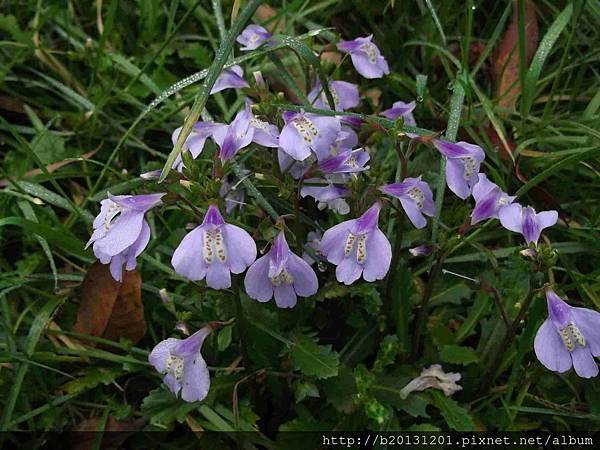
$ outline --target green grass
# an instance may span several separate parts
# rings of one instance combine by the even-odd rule
[[[271,438],[278,429],[407,429],[417,425],[434,429],[497,428],[501,430],[598,430],[600,382],[547,372],[535,359],[531,342],[546,312],[543,296],[535,295],[523,326],[505,349],[497,349],[506,330],[499,308],[513,321],[531,285],[553,282],[577,305],[600,309],[600,0],[538,2],[539,45],[530,65],[521,66],[517,82],[524,89],[513,111],[499,107],[489,63],[513,12],[507,2],[475,1],[462,8],[451,2],[295,1],[273,2],[280,34],[292,36],[279,45],[244,54],[233,41],[260,1],[243,1],[236,20],[231,21],[232,1],[117,2],[104,1],[99,15],[93,2],[4,2],[0,8],[0,138],[2,145],[0,204],[0,430],[72,429],[88,417],[143,418],[145,427],[184,430],[174,442],[189,446],[195,439],[190,430],[196,425],[208,430],[257,429]],[[388,298],[374,285],[339,286],[329,272],[322,274],[320,293],[289,312],[251,301],[235,291],[217,292],[175,276],[170,264],[171,253],[184,235],[186,223],[199,220],[197,212],[184,202],[173,202],[149,214],[153,240],[138,261],[148,333],[140,343],[112,342],[69,348],[59,336],[70,336],[80,298],[78,287],[95,256],[85,247],[100,200],[112,194],[170,190],[204,211],[209,199],[217,197],[219,184],[211,176],[211,147],[193,164],[191,191],[173,182],[165,170],[162,185],[137,179],[140,173],[169,167],[181,148],[182,140],[173,148],[170,132],[183,125],[189,129],[200,116],[229,122],[243,103],[243,93],[230,90],[211,96],[207,94],[222,67],[242,63],[247,78],[260,69],[273,90],[306,95],[307,75],[348,79],[381,96],[364,96],[358,113],[369,118],[368,130],[395,127],[393,122],[370,117],[399,100],[419,99],[415,115],[421,135],[440,131],[448,138],[480,144],[486,151],[485,171],[492,180],[537,209],[560,209],[561,223],[545,233],[544,246],[557,250],[555,266],[537,275],[518,253],[522,241],[491,222],[458,237],[458,229],[472,208],[449,194],[437,198],[438,212],[431,229],[396,232],[401,223],[393,213],[382,229],[399,238],[402,251],[392,276],[401,287]],[[193,331],[207,322],[235,317],[237,298],[247,319],[247,330],[234,323],[231,340],[216,334],[205,347],[214,387],[205,403],[185,405],[167,393],[147,362],[147,353],[183,319]],[[244,179],[252,203],[232,220],[254,233],[261,250],[273,234],[269,219],[296,211],[289,201],[298,187],[272,170],[273,157],[253,148],[238,156],[237,163],[250,162],[260,175]],[[391,75],[378,81],[359,78],[346,57],[340,69],[312,53],[333,41],[371,34],[390,64]],[[449,399],[426,392],[409,402],[376,391],[398,392],[422,367],[441,362],[447,371],[461,372],[463,391]],[[390,134],[365,132],[372,155],[369,184],[394,180],[399,160]],[[493,285],[499,302],[479,284],[446,272],[426,276],[436,261],[412,259],[406,250],[431,238],[445,248],[443,269]],[[410,162],[409,175],[422,174],[438,193],[445,190],[436,153],[420,144]],[[311,202],[302,203],[296,218],[287,221],[297,250],[320,217]],[[410,354],[416,311],[429,282],[434,289],[424,314],[418,355]],[[457,344],[478,357],[465,363],[440,360]],[[273,121],[289,99],[272,97],[259,108]],[[228,372],[227,368],[243,353],[246,344],[252,366]],[[523,20],[518,23],[520,62],[525,61]],[[158,292],[165,288],[176,309],[165,308]],[[357,195],[351,202],[353,213],[364,207],[367,199]],[[502,157],[503,143],[514,143],[511,158]],[[315,366],[297,355],[315,353]],[[500,136],[496,145],[490,140],[490,127]],[[319,377],[318,365],[327,367],[327,377]],[[483,376],[490,384],[481,392]],[[320,219],[323,229],[334,224]],[[470,51],[481,44],[484,52]]]

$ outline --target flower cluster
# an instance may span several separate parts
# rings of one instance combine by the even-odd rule
[[[310,297],[318,291],[319,280],[311,265],[332,263],[337,281],[349,285],[362,278],[368,282],[385,279],[392,260],[392,249],[389,240],[379,228],[379,216],[388,196],[397,199],[414,227],[423,229],[436,212],[432,189],[418,174],[390,184],[369,187],[379,195],[360,216],[337,224],[322,233],[312,231],[302,259],[288,245],[283,226],[279,228],[267,253],[257,259],[257,247],[251,235],[241,227],[227,222],[214,202],[207,208],[202,223],[187,234],[173,253],[171,262],[176,274],[193,281],[204,280],[210,289],[229,289],[232,285],[231,275],[245,272],[244,287],[249,297],[264,303],[273,298],[278,308],[293,308],[299,297]],[[339,214],[347,214],[352,210],[346,201],[361,174],[369,170],[370,152],[359,145],[358,122],[351,116],[314,113],[299,109],[281,112],[280,127],[256,115],[252,103],[247,101],[229,124],[207,121],[196,123],[183,146],[193,159],[200,156],[210,138],[218,148],[218,157],[224,164],[252,144],[276,151],[281,173],[298,181],[300,197],[313,197],[321,210],[327,208]],[[472,225],[487,219],[498,219],[506,229],[523,235],[527,243],[537,245],[542,230],[557,223],[557,211],[536,212],[532,207],[520,205],[480,171],[486,154],[481,147],[465,142],[453,142],[437,139],[432,142],[446,162],[445,180],[449,189],[463,201],[473,196],[475,204],[471,214]],[[108,264],[115,280],[121,281],[123,268],[132,270],[150,238],[150,229],[144,218],[145,213],[160,203],[163,194],[112,196],[102,201],[100,213],[94,222],[94,232],[89,242],[102,263]],[[600,353],[600,336],[597,331],[599,313],[568,306],[553,293],[548,292],[550,316],[537,334],[535,348],[539,360],[551,370],[565,371],[574,363],[577,374],[593,377],[598,371],[592,357]],[[211,328],[206,327],[183,341],[170,338],[157,345],[150,355],[150,361],[161,374],[170,390],[187,401],[202,400],[207,394],[210,381],[200,349]],[[336,48],[349,55],[358,73],[367,79],[379,78],[389,73],[387,61],[370,36],[340,42]],[[315,108],[340,112],[359,106],[360,94],[357,85],[341,80],[328,81],[326,97],[322,80],[317,79],[307,98]],[[275,39],[262,27],[250,24],[237,39],[245,52],[269,44]],[[221,73],[210,93],[248,87],[242,67],[232,66]],[[225,210],[228,215],[245,200],[243,190],[236,188],[240,180],[227,178],[222,181],[220,193],[225,199]],[[389,119],[401,119],[405,125],[414,127],[416,123],[412,114],[416,104],[398,101],[380,114]],[[415,255],[432,253],[434,246],[424,245],[412,250]],[[172,166],[177,171],[184,171],[184,160],[179,156]],[[175,144],[181,131],[178,127],[171,136]],[[244,178],[252,172],[244,169],[241,174]]]

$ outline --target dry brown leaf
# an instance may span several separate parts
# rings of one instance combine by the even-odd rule
[[[120,448],[126,439],[133,434],[141,429],[145,423],[145,419],[117,420],[109,416],[104,427],[105,434],[101,438],[99,449]],[[90,450],[96,448],[96,441],[98,437],[97,431],[100,423],[100,417],[92,417],[82,421],[78,426],[74,433],[71,434],[72,439],[70,443],[71,450]]]
[[[135,343],[145,334],[146,328],[141,297],[141,277],[138,271],[124,271],[123,282],[119,283],[113,279],[107,265],[96,262],[88,269],[80,290],[80,302],[74,330],[79,333],[102,337],[113,340],[117,340],[122,337],[129,339]]]
[[[511,22],[504,35],[498,47],[493,53],[491,70],[493,76],[497,83],[497,89],[495,94],[499,107],[514,111],[517,99],[521,91],[519,65],[518,32],[518,13],[519,9],[517,0],[513,0],[513,14]],[[525,10],[525,40],[527,60],[527,65],[530,62],[537,47],[538,35],[538,27],[535,4],[530,0],[526,0],[524,8]]]

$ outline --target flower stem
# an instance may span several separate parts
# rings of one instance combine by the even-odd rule
[[[527,294],[517,315],[508,328],[498,348],[504,350],[509,347],[516,334],[521,322],[529,309],[537,291],[535,284],[535,278],[532,274],[529,279],[529,289]],[[502,357],[499,354],[491,360],[484,374],[482,383],[480,389],[480,394],[484,394],[493,382],[497,371],[502,361]]]
[[[267,200],[262,194],[254,185],[249,178],[244,176],[239,165],[235,162],[231,160],[230,164],[233,171],[237,177],[242,183],[248,191],[248,192],[257,202],[271,217],[275,222],[279,217],[279,215]]]
[[[412,353],[414,361],[420,349],[421,337],[425,323],[427,306],[432,294],[436,278],[440,271],[445,255],[440,254],[431,268],[421,303],[417,312],[416,324],[413,338]],[[445,135],[445,139],[449,141],[455,141],[458,131],[465,94],[464,88],[460,79],[462,74],[459,72],[454,83],[453,92],[450,102],[450,112]],[[446,158],[442,156],[440,162],[440,169],[438,183],[436,188],[435,209],[435,213],[432,225],[432,237],[431,242],[434,246],[437,241],[441,213],[446,183],[445,177],[446,163]]]

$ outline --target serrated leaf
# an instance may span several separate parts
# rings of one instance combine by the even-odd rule
[[[316,344],[309,336],[297,334],[294,338],[294,345],[291,350],[291,355],[294,359],[299,369],[306,375],[315,377],[319,379],[325,379],[338,375],[339,364],[339,354],[332,350],[331,345],[324,346]]]
[[[451,429],[458,431],[473,431],[475,427],[473,420],[468,411],[451,398],[447,397],[440,392],[431,392],[432,402],[435,407],[439,409],[446,422]]]
[[[473,348],[469,347],[464,347],[457,345],[444,345],[440,351],[440,357],[442,361],[450,363],[457,364],[467,365],[478,361],[479,357]]]

